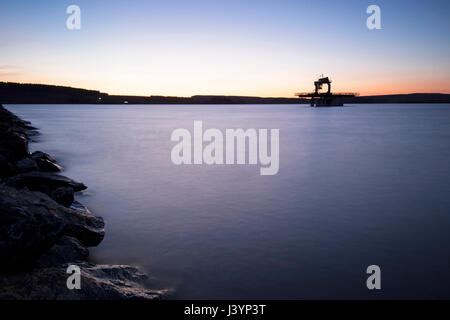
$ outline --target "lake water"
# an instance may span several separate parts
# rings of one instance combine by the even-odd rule
[[[88,185],[89,189],[77,198],[107,222],[105,240],[91,251],[91,260],[100,263],[137,264],[150,274],[156,287],[170,287],[176,291],[175,298],[292,299],[309,298],[450,298],[450,104],[381,105],[351,105],[341,108],[312,108],[302,105],[163,105],[6,105],[8,109],[39,128],[42,136],[30,148],[50,153],[65,167],[64,174]],[[280,169],[277,175],[261,176],[257,165],[173,165],[170,156],[174,144],[169,138],[175,128],[188,128],[192,133],[194,120],[201,120],[206,128],[278,128],[280,132]],[[373,264],[381,267],[381,290],[369,291],[366,287],[366,267]]]

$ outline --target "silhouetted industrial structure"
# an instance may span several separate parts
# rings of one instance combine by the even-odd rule
[[[327,77],[323,77],[323,74],[318,80],[314,82],[315,89],[314,92],[302,92],[294,94],[300,98],[310,98],[310,105],[318,107],[323,106],[343,106],[343,97],[354,97],[360,94],[356,93],[347,92],[333,93],[331,91],[331,85],[332,81]],[[327,92],[320,92],[324,84],[328,85],[327,86]]]

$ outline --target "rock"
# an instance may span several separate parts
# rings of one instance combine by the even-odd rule
[[[26,157],[29,155],[28,146],[28,142],[26,136],[20,133],[12,131],[11,129],[3,130],[0,127],[0,153],[4,155],[10,162],[14,162]]]
[[[57,164],[55,159],[46,153],[45,153],[41,151],[36,151],[31,154],[31,158],[35,160],[41,171],[54,172],[58,172],[62,170],[61,166]]]
[[[91,214],[90,210],[85,206],[81,203],[75,200],[74,200],[70,207],[72,209],[80,211],[85,213],[86,214]]]
[[[65,225],[63,233],[66,235],[71,236],[76,238],[85,246],[89,247],[96,246],[103,240],[104,236],[104,222],[102,218],[94,215],[88,211],[89,212],[85,212],[71,209],[60,206],[63,210],[61,213],[62,218]]]
[[[28,146],[28,137],[25,131],[32,127],[4,108],[0,104],[0,153],[10,162],[15,162],[29,155]]]
[[[40,268],[45,267],[57,266],[66,263],[74,263],[84,261],[88,258],[89,254],[89,250],[85,247],[75,238],[67,236],[61,236],[57,241],[50,250],[41,255],[35,264],[35,266]]]
[[[83,183],[77,182],[71,179],[64,176],[53,173],[43,172],[38,172],[34,171],[20,174],[7,179],[6,183],[17,188],[21,188],[26,187],[34,191],[40,191],[44,193],[49,194],[58,188],[63,187],[71,187],[75,192],[83,190],[87,188]]]
[[[36,128],[29,126],[26,127],[33,128],[34,129],[27,129],[25,126],[25,128],[16,129],[17,131],[18,132],[26,136],[28,140],[29,141],[33,142],[37,142],[40,135]]]
[[[0,299],[39,300],[148,300],[161,299],[167,295],[167,290],[154,290],[148,289],[148,278],[135,267],[123,265],[96,265],[85,262],[74,264],[79,267],[81,272],[80,283],[81,288],[78,290],[69,290],[66,285],[68,276],[66,272],[69,264],[65,264],[55,267],[41,268],[26,274],[18,275],[0,276]]]
[[[50,195],[52,199],[53,199],[60,204],[66,207],[70,207],[74,200],[74,191],[72,187],[60,187],[53,191]]]
[[[29,137],[34,137],[39,136],[39,131],[38,133],[37,128],[33,127],[30,126],[25,132],[25,134]]]
[[[35,161],[37,165],[41,171],[50,172],[58,172],[62,171],[62,167],[57,164],[46,159],[36,159]]]
[[[67,208],[60,205],[43,193],[31,191],[25,188],[20,190],[0,184],[0,253],[1,261],[11,261],[15,265],[22,260],[30,262],[54,245],[61,235],[65,235],[77,238],[85,246],[97,246],[104,238],[104,223],[103,219],[92,214]]]
[[[12,167],[10,163],[8,162],[7,158],[0,154],[0,177],[4,177],[10,175],[12,172]]]
[[[8,126],[8,127],[13,128],[16,130],[35,130],[38,129],[32,126],[31,127],[31,122],[22,120],[14,114],[11,112],[7,110],[1,105],[0,106],[0,123],[1,123]]]
[[[56,160],[48,154],[41,151],[36,151],[31,154],[31,158],[35,159],[33,160],[42,159],[47,160],[51,162],[56,163]]]
[[[8,269],[15,268],[26,268],[30,266],[38,256],[50,248],[62,234],[65,226],[63,219],[56,212],[45,207],[41,201],[29,191],[20,192],[12,188],[0,184],[0,262],[1,260],[0,268]]]
[[[39,170],[39,168],[34,160],[33,160],[29,158],[25,158],[16,162],[15,165],[18,171],[18,172],[22,173],[31,171],[35,171]]]

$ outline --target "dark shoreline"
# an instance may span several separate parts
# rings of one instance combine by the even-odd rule
[[[308,104],[310,100],[301,98],[269,97],[239,96],[221,95],[196,95],[189,97],[165,96],[154,95],[150,96],[112,95],[95,90],[89,90],[64,86],[33,84],[26,84],[10,82],[0,82],[0,103],[7,104],[187,104],[262,104]],[[450,94],[432,93],[412,93],[410,94],[401,94],[381,95],[349,97],[344,99],[344,103],[366,104],[375,103],[379,104],[392,103],[450,103]]]
[[[20,119],[0,105],[0,279],[0,300],[28,300],[55,299],[62,300],[107,299],[161,299],[167,296],[167,290],[150,290],[147,276],[135,267],[124,265],[96,265],[87,261],[89,253],[88,247],[96,246],[104,239],[104,222],[102,218],[94,215],[84,206],[74,199],[74,194],[87,188],[84,184],[58,174],[62,169],[51,156],[43,152],[37,151],[30,154],[28,144],[38,132],[29,122]],[[68,289],[66,283],[68,276],[67,269],[69,265],[79,266],[81,273],[81,289]]]

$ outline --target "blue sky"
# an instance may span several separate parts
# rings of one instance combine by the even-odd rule
[[[359,91],[363,94],[378,94],[400,92],[449,92],[450,70],[450,20],[447,16],[450,11],[450,1],[363,1],[359,0],[327,1],[233,1],[132,1],[9,1],[1,0],[0,5],[0,40],[2,47],[0,54],[0,80],[67,85],[97,89],[110,93],[147,95],[156,94],[168,95],[223,94],[272,96],[292,96],[295,91],[311,89],[313,79],[322,73],[332,77],[336,90]],[[366,25],[366,9],[371,3],[381,7],[381,30],[367,30]],[[66,9],[71,3],[81,7],[81,30],[67,30],[65,23],[67,18]]]

